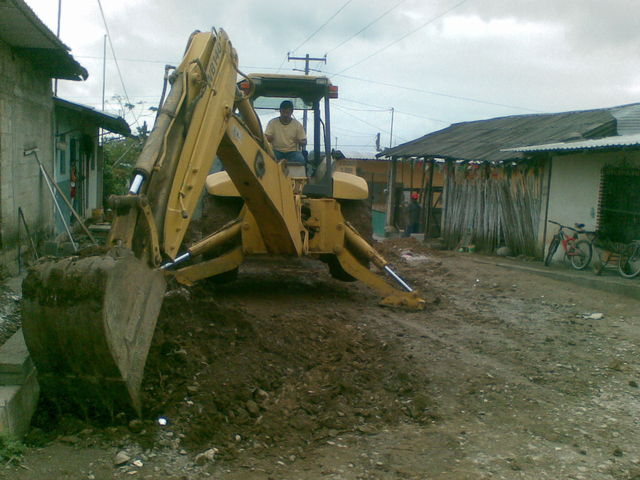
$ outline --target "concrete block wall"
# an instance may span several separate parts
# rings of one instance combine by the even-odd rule
[[[37,163],[33,157],[25,157],[23,153],[26,148],[39,147],[38,157],[49,171],[53,171],[53,108],[51,79],[28,60],[22,56],[5,43],[0,40],[0,247],[2,251],[0,262],[10,273],[17,273],[18,207],[22,208],[32,234],[50,234],[53,229],[53,206],[51,196],[39,170]]]

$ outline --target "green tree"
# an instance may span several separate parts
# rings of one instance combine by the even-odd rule
[[[146,122],[140,127],[138,127],[137,135],[129,137],[115,137],[105,139],[104,146],[103,200],[105,206],[110,195],[121,195],[127,192],[136,160],[140,153],[148,135],[148,130]]]

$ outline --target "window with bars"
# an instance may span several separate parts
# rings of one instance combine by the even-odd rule
[[[599,202],[598,221],[599,230],[603,238],[616,242],[628,243],[635,239],[640,239],[640,168],[604,166],[601,173],[600,198]]]

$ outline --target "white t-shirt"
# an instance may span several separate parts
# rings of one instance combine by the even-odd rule
[[[290,152],[298,150],[299,142],[307,139],[302,124],[298,121],[292,118],[290,123],[285,125],[280,121],[280,117],[276,117],[269,121],[265,130],[265,134],[274,138],[271,143],[275,151],[286,152]]]

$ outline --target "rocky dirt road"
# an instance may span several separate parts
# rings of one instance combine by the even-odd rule
[[[494,258],[428,249],[409,239],[386,244],[381,248],[429,301],[425,312],[403,312],[378,308],[374,294],[361,285],[333,281],[319,264],[304,262],[292,265],[247,265],[236,284],[171,289],[165,301],[145,376],[146,415],[142,422],[119,417],[106,427],[68,415],[56,416],[56,406],[44,401],[28,439],[31,446],[25,456],[0,468],[0,479],[100,479],[123,478],[176,479],[490,479],[640,479],[640,366],[637,353],[640,340],[640,312],[637,300],[494,265]],[[398,256],[407,248],[418,258],[408,264]]]

